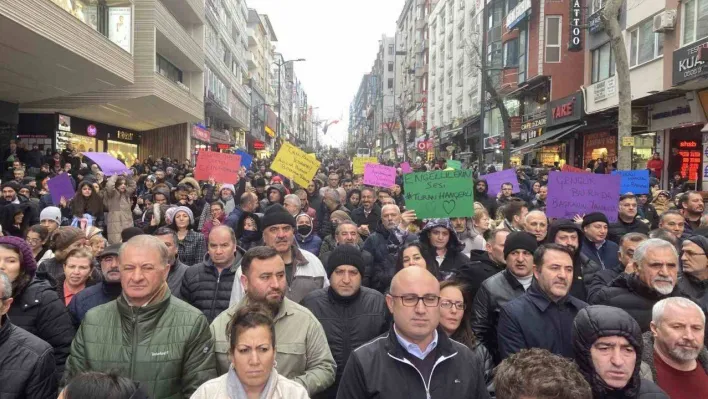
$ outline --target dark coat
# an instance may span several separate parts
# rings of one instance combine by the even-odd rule
[[[43,274],[43,278],[49,281],[53,284],[55,284],[61,279],[64,274],[63,268],[63,264],[53,257],[41,262],[38,266],[37,273]],[[100,271],[100,267],[95,267],[95,264],[91,272],[90,279],[94,282],[98,282],[102,281],[102,275]]]
[[[376,231],[381,221],[381,210],[378,206],[374,205],[367,218],[365,214],[363,206],[356,207],[351,213],[351,217],[353,221],[357,226],[368,225],[370,234]],[[362,236],[361,235],[362,239],[366,239],[369,236]]]
[[[313,231],[309,236],[303,238],[298,234],[296,234],[296,240],[299,247],[300,248],[309,252],[319,257],[319,254],[322,243],[322,239]]]
[[[620,263],[618,254],[619,246],[608,238],[598,250],[596,245],[583,236],[579,239],[583,242],[581,244],[580,252],[591,260],[600,265],[601,269],[606,269],[610,268],[613,269],[617,268]]]
[[[42,340],[24,330],[13,325],[7,317],[0,317],[0,380],[0,397],[4,399],[53,399],[57,397],[57,383],[55,370],[56,366],[52,347]]]
[[[236,279],[236,271],[240,263],[244,253],[237,249],[236,257],[232,265],[223,269],[220,274],[207,254],[204,262],[188,267],[183,277],[181,291],[181,299],[203,312],[210,324],[220,313],[229,308],[229,303],[234,282],[240,284]]]
[[[677,285],[680,291],[699,304],[704,311],[708,308],[708,280],[700,280],[687,273],[683,273],[679,279]]]
[[[645,223],[637,216],[631,223],[626,223],[618,217],[617,222],[611,223],[609,224],[607,239],[612,241],[618,245],[622,236],[629,233],[641,233],[647,235],[650,230],[650,226]]]
[[[399,247],[405,243],[412,242],[417,240],[417,235],[409,233],[405,237],[400,243],[395,234],[384,228],[383,225],[379,225],[377,231],[371,234],[364,243],[363,249],[369,252],[373,257],[373,270],[371,274],[371,287],[382,293],[386,292],[395,273],[395,258]]]
[[[86,314],[90,310],[95,307],[109,302],[115,299],[121,294],[122,290],[120,282],[114,283],[106,283],[105,281],[86,288],[74,296],[68,307],[74,326],[78,329]]]
[[[392,326],[389,332],[362,346],[352,353],[343,373],[336,399],[360,399],[373,398],[400,399],[474,399],[488,399],[489,397],[484,380],[482,366],[469,348],[448,338],[442,330],[438,328],[437,362],[429,379],[422,379],[420,372],[405,358],[408,352],[399,344]]]
[[[538,348],[545,349],[554,354],[566,357],[573,357],[573,351],[571,333],[573,321],[579,310],[588,306],[588,304],[569,295],[557,302],[552,302],[541,289],[538,283],[534,280],[525,294],[509,302],[501,308],[500,316],[497,328],[500,358],[503,359],[523,349]]]
[[[65,363],[70,351],[71,344],[75,333],[74,325],[62,299],[58,295],[53,286],[45,280],[34,277],[25,289],[15,295],[15,299],[7,314],[14,325],[23,329],[43,340],[53,347],[56,366],[57,382],[61,379]]]
[[[483,282],[475,297],[472,307],[472,312],[471,327],[477,337],[487,348],[491,353],[494,359],[495,365],[501,361],[498,349],[497,330],[498,321],[502,306],[514,299],[519,297],[525,293],[524,286],[506,269],[501,272],[494,275]]]
[[[384,333],[389,329],[388,312],[384,296],[377,291],[364,287],[353,297],[344,298],[336,294],[331,287],[317,290],[310,293],[302,300],[301,304],[310,310],[323,326],[331,352],[337,365],[337,372],[334,384],[323,392],[314,397],[321,399],[332,399],[336,397],[337,389],[346,364],[352,351],[367,342]]]
[[[460,241],[458,236],[452,227],[448,219],[431,219],[418,235],[423,248],[423,255],[428,265],[434,265],[438,266],[438,278],[442,280],[446,280],[456,276],[460,268],[470,263],[470,259],[461,252],[464,250],[464,244]],[[442,263],[438,264],[437,259],[437,251],[430,241],[430,232],[436,227],[441,227],[446,228],[449,232],[449,240],[446,248],[447,250]]]
[[[598,293],[604,288],[610,285],[615,278],[624,273],[624,267],[616,269],[607,269],[601,270],[594,274],[588,284],[587,295],[587,301],[590,303],[595,303],[595,299]]]
[[[319,222],[317,233],[320,237],[325,237],[334,233],[335,229],[330,219],[331,213],[337,210],[345,211],[349,215],[349,210],[345,207],[339,204],[337,209],[330,211],[323,202],[321,205],[322,210],[317,215]]]
[[[185,273],[189,267],[184,264],[177,259],[176,259],[174,264],[170,266],[170,270],[167,279],[168,286],[173,296],[181,299],[181,289],[182,285],[183,277]]]
[[[496,198],[490,197],[488,194],[488,185],[486,180],[481,179],[476,181],[475,185],[475,189],[474,198],[476,202],[480,202],[485,208],[488,212],[491,219],[495,219],[496,216],[497,204]],[[479,192],[476,187],[476,184],[480,182],[484,182],[485,186],[484,192]]]
[[[617,307],[624,310],[628,313],[636,320],[640,327],[642,332],[648,331],[652,316],[652,308],[659,301],[668,297],[683,296],[678,288],[668,295],[662,295],[642,282],[635,274],[621,274],[607,287],[603,288],[594,299],[593,304],[598,304]]]
[[[489,256],[488,252],[481,250],[472,250],[470,254],[470,263],[460,267],[458,271],[457,278],[464,283],[469,298],[474,298],[483,282],[489,278],[505,269],[505,265],[500,265],[494,262]]]
[[[614,309],[604,306],[590,306],[579,312],[573,325],[573,344],[575,361],[581,373],[590,385],[595,399],[669,399],[667,395],[654,383],[640,377],[641,362],[640,357],[643,352],[642,338],[637,324],[629,320]],[[633,374],[626,386],[620,390],[609,387],[598,375],[595,370],[591,354],[591,347],[599,338],[608,336],[622,336],[634,347],[637,357]]]

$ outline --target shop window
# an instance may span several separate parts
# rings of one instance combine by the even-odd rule
[[[557,63],[561,61],[561,26],[562,16],[546,16],[546,23],[545,46],[545,63]]]
[[[682,45],[686,45],[702,39],[708,36],[708,0],[687,0],[683,3],[682,10],[681,24],[682,26]]]
[[[132,7],[129,1],[84,0],[51,0],[57,5],[72,15],[79,20],[105,36],[114,43],[126,51],[132,53],[131,43],[132,37]]]
[[[517,67],[519,64],[519,39],[513,39],[508,41],[503,44],[503,67]]]
[[[646,169],[648,161],[651,159],[656,147],[655,144],[656,133],[648,133],[634,136],[635,144],[632,149],[632,164],[631,166],[632,170],[641,170]]]
[[[653,60],[663,55],[663,34],[653,32],[653,18],[650,18],[639,24],[635,29],[630,31],[630,45],[629,58],[630,68]]]
[[[178,82],[183,83],[183,75],[182,71],[173,64],[163,57],[158,53],[156,53],[156,71],[168,79],[176,83]]]
[[[615,75],[615,66],[614,53],[609,42],[592,51],[592,84],[606,79]]]
[[[107,140],[107,152],[116,158],[123,159],[126,165],[132,165],[137,157],[138,152],[138,148],[136,144],[125,143],[111,140]]]

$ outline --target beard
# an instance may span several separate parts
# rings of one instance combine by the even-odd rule
[[[274,317],[279,311],[284,299],[284,292],[280,290],[274,291],[271,290],[264,295],[259,295],[255,293],[251,293],[247,292],[248,299],[250,303],[257,303],[263,306],[271,312]],[[278,292],[279,296],[277,299],[268,297],[268,294],[274,293]]]
[[[688,345],[693,347],[679,346],[677,345],[669,349],[668,352],[670,356],[677,360],[684,361],[691,361],[697,359],[698,356],[702,348],[692,343],[687,342],[683,342],[684,345]]]
[[[669,295],[674,289],[674,282],[672,278],[655,277],[652,281],[652,288],[662,295]],[[655,284],[658,282],[663,282],[669,284]]]

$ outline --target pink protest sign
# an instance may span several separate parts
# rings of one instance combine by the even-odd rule
[[[395,184],[396,174],[396,168],[378,164],[366,163],[364,169],[364,184],[366,185],[382,187],[388,188],[393,186]]]
[[[409,163],[408,162],[404,162],[400,165],[403,174],[412,173],[413,171]]]

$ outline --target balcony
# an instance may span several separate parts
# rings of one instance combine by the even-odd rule
[[[160,1],[155,1],[155,8],[156,51],[169,60],[184,72],[189,71],[202,71],[204,64],[204,51],[201,44],[199,43],[187,33],[183,27]]]
[[[428,65],[425,65],[421,67],[417,67],[415,70],[415,74],[416,78],[418,78],[422,77],[428,73],[429,67]]]
[[[425,18],[421,18],[421,19],[416,20],[415,26],[416,30],[422,30],[426,28],[427,26],[427,21]]]
[[[249,51],[245,52],[244,57],[246,61],[246,63],[249,69],[253,69],[257,68],[258,63],[256,61],[255,57],[253,53]]]
[[[257,34],[253,28],[247,28],[248,42],[248,46],[250,47],[254,46],[258,47],[260,46],[260,42]]]

